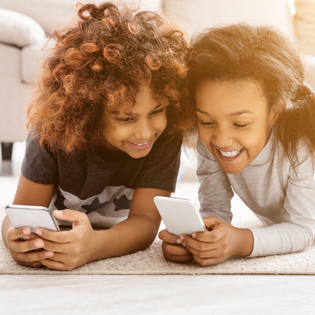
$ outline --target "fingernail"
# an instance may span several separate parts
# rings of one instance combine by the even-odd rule
[[[46,257],[52,257],[54,254],[54,252],[48,251],[46,251],[45,254]]]
[[[38,249],[39,248],[43,246],[43,242],[39,240],[35,241],[35,245]]]
[[[185,247],[187,245],[184,243],[181,244]]]
[[[63,215],[63,211],[61,210],[54,210],[54,212],[58,215]]]
[[[179,238],[175,241],[179,244],[181,243],[181,239]]]
[[[185,240],[184,239],[184,237],[182,236],[180,236],[181,241]]]
[[[39,229],[37,229],[36,232],[37,235],[42,235],[42,231]]]
[[[192,235],[192,238],[195,238],[196,236],[196,234],[194,232]]]
[[[26,235],[30,234],[31,232],[30,228],[25,228],[24,230],[23,228],[23,233]]]
[[[22,238],[25,240],[29,240],[29,235],[28,237],[27,235]]]

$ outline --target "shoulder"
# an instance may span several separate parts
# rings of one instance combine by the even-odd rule
[[[299,144],[296,149],[296,158],[292,161],[285,153],[285,151],[281,143],[277,143],[275,154],[275,160],[276,158],[278,168],[281,168],[284,173],[293,181],[299,181],[307,179],[313,179],[314,175],[314,159],[310,153],[307,149],[305,145]]]

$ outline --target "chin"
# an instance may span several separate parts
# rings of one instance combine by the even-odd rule
[[[225,168],[221,167],[221,164],[220,167],[225,173],[230,174],[237,174],[241,172],[244,168],[245,167],[241,168],[235,168],[237,167],[231,168]]]
[[[129,156],[135,159],[139,159],[144,157],[148,155],[151,150],[151,147],[150,149],[138,152],[128,153]]]

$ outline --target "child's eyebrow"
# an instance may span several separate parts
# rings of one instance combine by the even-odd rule
[[[196,107],[196,111],[206,115],[210,116],[210,114],[197,108]]]
[[[254,112],[248,110],[244,110],[242,111],[234,112],[229,114],[228,116],[238,116],[244,114],[252,114],[253,116]]]
[[[254,112],[247,110],[242,110],[244,111],[233,112],[227,115],[230,116],[238,116],[244,114],[252,114],[253,116]],[[196,111],[201,113],[202,114],[206,115],[211,116],[208,112],[203,111],[197,108],[196,107]]]
[[[132,116],[137,116],[141,115],[137,113],[134,113],[131,111],[123,113],[119,112],[121,111],[116,110],[112,110],[111,109],[110,114],[117,115]],[[159,104],[153,109],[151,110],[154,111],[163,107],[163,105]]]

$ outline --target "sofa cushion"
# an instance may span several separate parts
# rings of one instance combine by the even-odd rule
[[[315,0],[296,0],[295,3],[296,10],[296,14],[295,18],[298,37],[300,41],[301,49],[304,53],[309,54],[315,55]]]
[[[295,33],[294,29],[293,18],[291,17],[287,0],[201,0],[168,0],[164,2],[164,8],[166,13],[177,18],[186,25],[193,32],[202,30],[205,28],[227,24],[243,22],[254,24],[259,24],[272,25],[277,27],[286,33],[291,39],[295,39]]]
[[[46,37],[45,33],[42,27],[35,21],[29,17],[19,13],[10,10],[0,9],[0,42],[15,45],[19,47],[23,47],[34,43]]]

